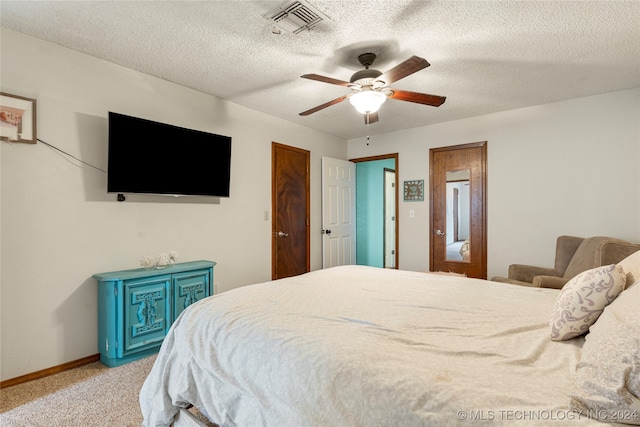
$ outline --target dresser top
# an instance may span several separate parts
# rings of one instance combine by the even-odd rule
[[[109,272],[94,274],[93,277],[99,281],[105,281],[124,280],[142,277],[148,277],[171,274],[181,272],[200,269],[211,268],[217,264],[211,261],[201,260],[199,261],[183,262],[170,265],[160,269],[146,269],[142,268]]]

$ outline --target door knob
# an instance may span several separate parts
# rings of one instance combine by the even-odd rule
[[[436,230],[436,235],[441,236],[445,236],[446,234],[447,233],[443,232],[439,229]]]
[[[331,234],[331,230],[329,229],[323,229],[322,232],[322,234],[327,234],[327,235]]]
[[[288,237],[288,233],[284,233],[283,231],[279,231],[278,233],[277,231],[277,236],[281,238],[284,237]]]

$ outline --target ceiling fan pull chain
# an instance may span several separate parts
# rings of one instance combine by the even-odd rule
[[[370,127],[369,113],[367,113],[367,124],[366,122],[367,128],[367,134],[366,138],[367,142],[366,145],[369,146],[370,138],[369,126]]]

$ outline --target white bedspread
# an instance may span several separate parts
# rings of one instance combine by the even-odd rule
[[[356,266],[349,266],[318,271],[296,277],[244,287],[208,298],[188,308],[173,326],[139,395],[146,426],[168,426],[179,409],[190,402],[222,426],[332,426],[375,426],[512,425],[600,424],[568,410],[570,392],[583,338],[558,343],[550,340],[548,321],[558,291],[517,286],[474,279]]]

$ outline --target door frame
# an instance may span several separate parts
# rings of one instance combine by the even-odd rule
[[[394,229],[397,222],[398,213],[397,198],[397,178],[395,169],[384,168],[383,200],[384,211],[383,218],[383,267],[388,268],[386,265],[387,259],[387,209],[387,174],[393,174],[394,201],[394,210],[393,221]],[[394,246],[393,250],[396,251],[395,244],[397,237],[397,228],[394,232]],[[396,268],[397,263],[395,257],[395,251],[393,259],[394,264],[393,268]]]
[[[276,149],[283,149],[298,152],[306,155],[306,178],[305,187],[306,209],[306,231],[305,235],[306,243],[306,271],[310,272],[310,151],[303,149],[275,142],[272,142],[271,159],[272,178],[271,189],[272,196],[271,227],[272,251],[272,280],[275,280],[277,271],[277,237],[276,223],[278,203],[276,191],[276,174],[275,153]]]
[[[430,254],[430,263],[429,270],[434,271],[435,258],[434,249],[435,242],[434,231],[434,200],[433,196],[435,183],[433,173],[434,153],[475,148],[481,148],[480,152],[481,174],[480,192],[482,199],[482,205],[480,209],[481,218],[476,218],[470,217],[471,224],[470,225],[469,235],[473,235],[473,227],[481,227],[482,244],[480,246],[481,269],[480,274],[481,278],[487,279],[487,141],[481,141],[472,143],[434,148],[429,149],[429,170],[430,192],[429,198],[430,204],[429,238]]]
[[[396,176],[395,197],[396,212],[395,229],[395,269],[399,269],[399,217],[398,213],[399,205],[399,193],[398,189],[399,165],[398,153],[389,153],[391,154],[386,154],[367,157],[363,157],[359,158],[349,159],[350,162],[356,163],[380,160],[391,159],[395,159],[395,172]]]

